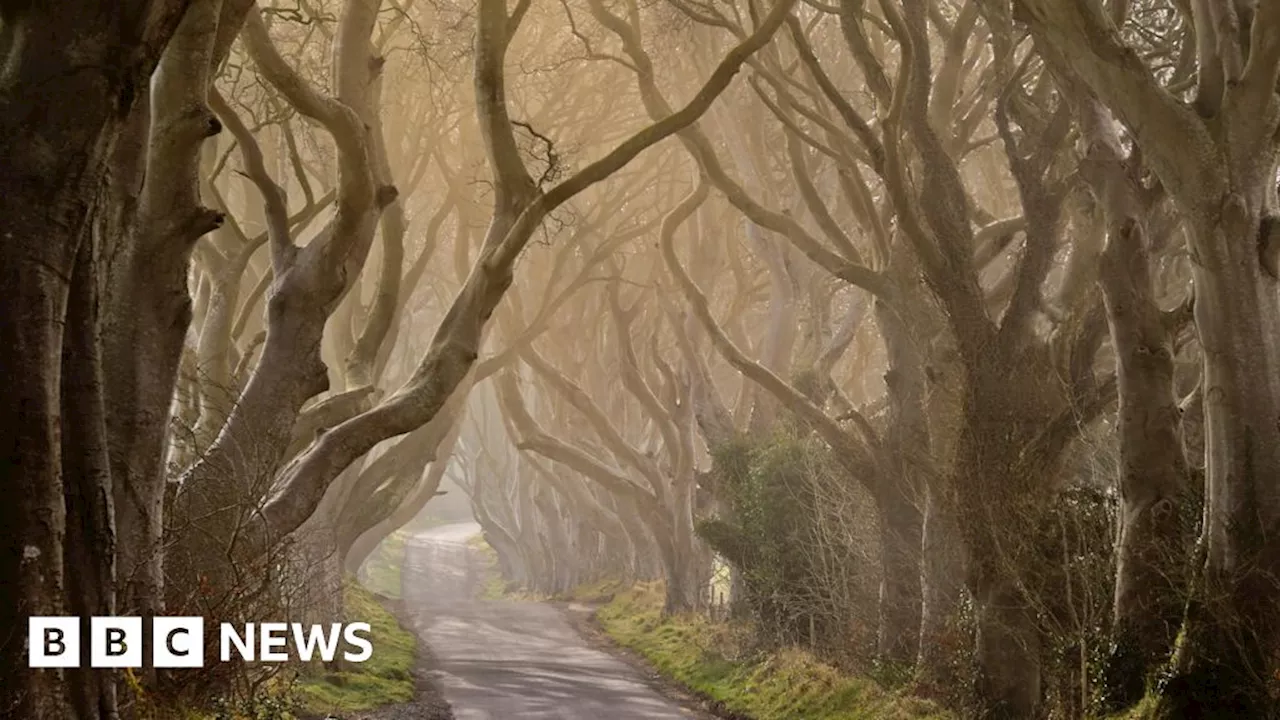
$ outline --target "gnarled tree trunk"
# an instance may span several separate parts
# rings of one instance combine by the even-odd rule
[[[1020,0],[1022,16],[1035,33],[1042,52],[1074,71],[1089,88],[1128,127],[1143,155],[1183,217],[1193,258],[1194,314],[1203,356],[1206,457],[1206,483],[1203,542],[1206,556],[1199,596],[1192,599],[1177,660],[1178,675],[1164,686],[1162,717],[1193,717],[1209,711],[1247,718],[1275,715],[1274,682],[1280,638],[1280,401],[1280,289],[1277,280],[1280,234],[1275,233],[1277,140],[1280,115],[1276,86],[1280,65],[1280,5],[1263,3],[1237,14],[1242,3],[1192,2],[1188,7],[1197,38],[1198,82],[1195,104],[1184,103],[1162,88],[1098,7],[1038,0]]]
[[[80,246],[72,279],[62,357],[62,451],[66,513],[66,537],[64,563],[70,614],[82,617],[82,637],[88,637],[89,617],[117,615],[116,555],[116,528],[112,503],[113,480],[109,461],[98,323],[97,242],[90,236]],[[67,671],[73,689],[72,705],[79,720],[99,719],[112,720],[116,711],[116,674],[108,669],[81,668]]]
[[[61,428],[62,411],[94,405],[92,396],[62,398],[64,392],[87,390],[95,385],[91,358],[63,385],[63,347],[81,349],[93,326],[85,295],[77,294],[75,313],[68,319],[69,300],[76,272],[77,256],[90,231],[90,215],[113,144],[181,15],[183,2],[134,2],[122,17],[118,3],[83,1],[56,4],[18,3],[0,7],[2,72],[0,80],[0,143],[5,160],[0,181],[0,287],[6,299],[6,318],[0,325],[0,372],[11,392],[0,410],[0,447],[5,455],[2,490],[9,499],[0,519],[8,530],[0,570],[0,582],[11,589],[10,600],[0,605],[0,619],[11,632],[0,648],[0,712],[13,717],[95,718],[115,711],[108,697],[82,697],[74,704],[63,670],[29,670],[22,642],[29,615],[64,615],[68,608],[64,567],[68,496],[85,499],[72,510],[72,522],[84,523],[90,534],[71,541],[72,565],[80,543],[100,540],[104,473],[99,449],[89,448],[74,462],[62,460],[64,431],[91,438],[99,434],[92,426]],[[77,581],[90,587],[104,580],[104,567],[94,560],[92,571]],[[63,489],[66,470],[84,470],[70,491]],[[99,598],[105,600],[115,589],[98,586]]]
[[[1091,100],[1085,102],[1082,124],[1090,143],[1086,175],[1106,219],[1108,241],[1100,262],[1099,284],[1103,292],[1116,362],[1119,407],[1120,461],[1120,499],[1111,654],[1106,667],[1105,688],[1107,703],[1117,711],[1142,699],[1152,675],[1168,658],[1183,617],[1192,525],[1188,518],[1190,472],[1183,452],[1179,411],[1174,392],[1174,351],[1169,324],[1158,306],[1150,268],[1152,240],[1146,223],[1156,209],[1141,184],[1141,169],[1125,159],[1110,113]]]
[[[205,139],[219,133],[221,125],[207,106],[222,0],[194,0],[157,65],[149,96],[151,104],[144,176],[135,213],[111,258],[104,306],[103,335],[109,433],[118,525],[123,609],[149,618],[163,607],[163,500],[165,484],[164,451],[172,400],[183,343],[193,316],[186,272],[197,239],[221,225],[222,215],[201,205],[199,175],[201,147]]]

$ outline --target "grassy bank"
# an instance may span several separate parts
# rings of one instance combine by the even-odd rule
[[[870,679],[845,675],[800,650],[787,650],[762,656],[738,657],[724,649],[740,645],[730,625],[712,623],[703,617],[661,618],[663,599],[661,583],[650,583],[619,591],[596,614],[606,633],[618,643],[640,653],[664,675],[702,695],[722,703],[727,710],[761,720],[952,720],[951,716],[932,703],[884,689]],[[604,586],[574,593],[585,598],[604,590]]]
[[[368,589],[351,582],[345,592],[346,613],[348,621],[370,622],[373,653],[368,662],[345,665],[342,671],[332,673],[317,667],[300,678],[296,688],[301,711],[305,714],[343,714],[394,703],[411,701],[414,696],[414,683],[411,673],[415,659],[416,640],[413,634],[400,626],[395,617],[378,603]]]
[[[405,555],[405,546],[408,535],[402,531],[397,531],[383,540],[370,555],[362,569],[361,583],[372,592],[396,599],[401,598],[401,572]]]
[[[375,599],[375,594],[395,599],[401,598],[402,569],[407,535],[397,532],[384,539],[370,556],[363,569],[362,583],[349,582],[344,591],[344,607],[347,622],[368,622],[371,628],[372,657],[365,663],[344,665],[341,671],[329,671],[320,666],[311,667],[299,679],[295,694],[303,715],[343,714],[413,699],[415,687],[411,673],[415,659],[416,637],[401,626],[395,617]]]
[[[483,563],[484,580],[479,592],[479,599],[488,600],[508,600],[541,601],[550,600],[550,597],[527,591],[505,580],[499,570],[497,553],[482,536],[478,534],[469,539],[467,545],[479,553]]]
[[[614,579],[583,585],[556,599],[601,605],[595,615],[606,634],[619,644],[639,653],[666,677],[707,698],[722,703],[725,710],[757,720],[955,720],[953,716],[928,701],[883,688],[873,680],[844,674],[801,650],[786,650],[766,655],[747,656],[734,650],[746,645],[743,628],[710,621],[703,616],[662,618],[663,586],[658,582],[626,587]],[[496,570],[496,554],[479,535],[468,543],[489,558],[490,566],[483,599],[545,599],[507,586]]]
[[[415,663],[416,637],[400,626],[395,617],[376,600],[372,592],[352,581],[344,588],[345,618],[346,622],[369,622],[373,655],[364,663],[345,663],[340,670],[329,670],[318,660],[296,672],[291,669],[266,682],[250,700],[217,699],[209,709],[178,709],[148,714],[145,708],[141,716],[155,720],[293,720],[297,718],[323,718],[332,715],[343,717],[349,713],[414,700],[416,687],[411,673]]]
[[[1154,716],[1156,708],[1157,698],[1153,695],[1149,694],[1137,705],[1129,710],[1112,716],[1106,720],[1148,720]]]

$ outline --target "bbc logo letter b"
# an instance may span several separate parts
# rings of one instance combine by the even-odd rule
[[[143,623],[141,617],[92,617],[91,622],[90,667],[109,668],[134,668],[142,666]]]
[[[153,621],[152,646],[153,663],[156,668],[194,668],[203,666],[204,636],[204,622],[202,617],[156,617]]]
[[[28,646],[29,668],[63,668],[78,667],[80,663],[80,619],[76,617],[61,617],[35,616],[29,618]]]

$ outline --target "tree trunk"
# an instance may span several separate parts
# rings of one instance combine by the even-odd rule
[[[1274,717],[1277,698],[1273,696],[1280,644],[1280,413],[1280,293],[1276,279],[1280,240],[1275,214],[1278,112],[1275,91],[1280,58],[1275,39],[1280,22],[1274,3],[1261,3],[1247,12],[1225,14],[1217,3],[1199,2],[1188,5],[1197,40],[1198,82],[1195,103],[1186,103],[1162,88],[1097,7],[1044,0],[1020,0],[1020,16],[1031,26],[1046,56],[1071,68],[1128,127],[1146,162],[1177,205],[1188,232],[1195,297],[1195,322],[1203,354],[1206,460],[1206,492],[1202,543],[1206,554],[1199,596],[1191,601],[1177,658],[1177,675],[1163,686],[1161,717]]]
[[[199,525],[178,539],[170,569],[175,577],[189,576],[195,567],[205,571],[213,598],[232,591],[233,575],[225,557],[260,556],[274,540],[298,528],[323,497],[319,494],[305,515],[270,539],[242,530],[241,523],[267,494],[292,436],[299,412],[306,402],[328,388],[328,370],[319,356],[326,320],[359,274],[371,247],[378,211],[395,197],[394,188],[377,188],[368,153],[367,130],[349,105],[362,104],[370,78],[368,37],[376,23],[377,1],[365,0],[345,4],[334,52],[337,100],[319,93],[298,76],[272,45],[259,10],[250,10],[241,40],[261,72],[300,112],[323,125],[336,142],[339,171],[336,209],[329,226],[303,247],[296,246],[289,234],[283,191],[261,172],[252,176],[263,196],[272,225],[269,241],[275,282],[267,306],[268,328],[261,358],[220,433],[204,456],[184,474],[175,510],[181,517]],[[210,551],[209,542],[225,545]]]
[[[1042,698],[1041,635],[1027,589],[1035,568],[1034,530],[1037,526],[1033,499],[1000,489],[1015,485],[1017,475],[1009,471],[1010,465],[988,455],[979,463],[972,462],[980,453],[960,459],[960,472],[980,473],[986,482],[967,485],[970,489],[962,499],[963,525],[969,556],[967,585],[974,604],[976,631],[975,658],[975,690],[980,706],[978,717],[982,720],[1024,720],[1039,716]],[[988,425],[978,436],[989,438],[997,428]]]
[[[879,521],[881,570],[877,654],[881,661],[908,666],[915,662],[918,652],[921,612],[921,538],[922,520],[917,498],[913,496],[908,486],[909,475],[896,475],[881,481],[884,486],[877,502]],[[911,452],[905,448],[898,448],[898,453]]]
[[[441,445],[438,459],[433,461],[420,485],[397,507],[385,518],[360,533],[351,544],[344,557],[344,565],[349,573],[355,574],[382,540],[415,518],[427,503],[436,495],[460,433],[455,428]],[[454,427],[461,428],[460,420]]]
[[[222,215],[201,206],[198,175],[201,145],[222,128],[206,104],[221,5],[221,0],[193,1],[159,62],[150,91],[151,107],[144,181],[139,193],[136,215],[127,226],[124,242],[113,250],[104,305],[103,355],[106,384],[109,434],[117,520],[122,584],[121,609],[150,618],[163,607],[162,537],[165,480],[164,451],[175,384],[185,336],[193,317],[187,277],[191,253],[197,239],[221,225]]]
[[[1180,625],[1186,593],[1185,578],[1192,525],[1187,518],[1189,470],[1182,448],[1180,411],[1176,402],[1173,337],[1157,301],[1151,270],[1152,244],[1165,238],[1148,236],[1147,224],[1159,218],[1164,198],[1145,191],[1139,159],[1125,154],[1112,114],[1083,90],[1076,100],[1082,133],[1089,147],[1079,169],[1090,186],[1108,241],[1099,258],[1098,282],[1102,290],[1116,364],[1119,403],[1120,475],[1117,480],[1120,497],[1111,651],[1103,676],[1105,702],[1115,711],[1137,703],[1143,697],[1152,674],[1168,657]]]
[[[62,450],[66,512],[65,567],[69,612],[82,618],[82,630],[89,630],[88,617],[116,615],[115,541],[116,537],[112,504],[112,476],[107,451],[107,439],[98,334],[98,297],[96,241],[90,236],[80,246],[72,279],[62,357]],[[109,670],[81,668],[68,671],[68,678],[75,692],[71,699],[79,720],[114,720],[116,716],[116,674]]]
[[[530,573],[523,556],[517,544],[505,531],[491,524],[484,526],[484,538],[496,552],[498,559],[499,571],[504,580],[519,587],[526,587],[530,582]]]
[[[1112,652],[1107,664],[1106,695],[1115,710],[1137,703],[1145,693],[1149,676],[1168,658],[1182,620],[1191,525],[1187,520],[1188,468],[1182,452],[1179,413],[1174,394],[1174,365],[1171,341],[1155,301],[1141,227],[1132,221],[1112,228],[1100,275],[1117,361],[1121,474],[1120,479],[1120,529],[1117,549]]]
[[[984,702],[980,717],[984,720],[1024,720],[1037,717],[1041,703],[1042,683],[1040,632],[1026,598],[1016,579],[1007,575],[1008,571],[990,568],[976,583],[974,594],[977,615],[976,662],[978,669],[976,692]]]
[[[551,575],[548,589],[550,594],[562,594],[572,589],[577,582],[578,572],[579,553],[575,553],[568,533],[564,525],[564,519],[548,487],[535,490],[534,501],[537,506],[546,529]]]
[[[485,504],[486,494],[481,492],[483,482],[478,480],[472,496],[472,509],[477,521],[481,526],[484,538],[497,554],[500,572],[505,580],[526,588],[530,581],[529,567],[525,564],[525,560],[518,543],[513,534],[497,521]]]
[[[521,467],[522,463],[517,460],[513,465],[514,469],[512,480],[514,487],[513,491],[509,496],[515,545],[522,555],[524,564],[528,571],[528,589],[541,593],[545,588],[547,579],[550,575],[550,558],[545,553],[537,520],[538,514],[532,495],[532,482],[526,469]]]
[[[966,570],[966,549],[960,529],[958,491],[954,478],[955,453],[960,430],[961,396],[960,365],[944,321],[937,316],[938,310],[924,302],[912,325],[915,338],[933,337],[926,344],[929,350],[925,363],[926,389],[923,413],[927,426],[929,467],[923,469],[922,488],[924,500],[921,534],[921,610],[919,651],[916,677],[918,690],[928,695],[944,697],[958,686],[963,670],[958,662],[966,649],[967,639],[959,625]]]
[[[0,324],[0,375],[8,385],[8,395],[0,413],[0,444],[5,456],[0,488],[7,499],[0,521],[8,529],[0,572],[0,584],[10,589],[10,601],[0,604],[0,619],[10,631],[0,651],[0,713],[17,718],[73,718],[62,670],[30,670],[22,644],[29,615],[64,615],[64,547],[66,512],[63,482],[61,411],[63,336],[76,256],[89,228],[89,216],[111,148],[158,54],[177,23],[178,2],[143,2],[123,21],[115,4],[83,1],[56,4],[24,3],[6,5],[0,12],[5,37],[3,82],[0,86],[0,153],[5,159],[0,176],[0,287],[5,299],[5,318]],[[86,455],[84,469],[102,470]],[[96,516],[86,504],[77,516]],[[83,332],[84,318],[71,319]],[[86,378],[77,371],[76,387]],[[112,72],[85,71],[110,67]]]
[[[1045,427],[1041,416],[1033,410],[1035,364],[1028,359],[1027,366],[1016,369],[991,362],[967,370],[965,423],[959,439],[955,472],[961,534],[968,553],[966,586],[973,600],[976,625],[976,687],[980,720],[1024,720],[1039,716],[1042,700],[1041,629],[1036,621],[1035,596],[1027,589],[1037,587],[1036,576],[1044,566],[1040,529],[1044,521],[1044,506],[1051,489],[1043,482],[1057,458],[1028,456]]]
[[[661,560],[665,583],[664,616],[678,615],[691,612],[698,608],[697,588],[693,586],[691,567],[692,555],[687,548],[680,546],[668,535],[662,533],[670,528],[659,529],[655,527],[652,534]]]
[[[60,409],[62,329],[83,216],[75,216],[75,188],[62,190],[61,208],[49,208],[34,182],[24,194],[25,179],[15,172],[6,172],[0,197],[6,240],[0,244],[0,287],[13,314],[0,324],[0,375],[9,385],[9,396],[0,411],[7,470],[1,474],[7,500],[0,511],[0,524],[8,528],[0,573],[0,584],[13,590],[13,601],[0,604],[3,626],[10,629],[0,657],[0,708],[10,709],[14,718],[68,717],[61,670],[27,670],[23,639],[28,616],[64,615],[63,551],[65,512],[62,483]],[[74,226],[64,226],[68,214]]]
[[[391,327],[397,313],[396,308],[402,299],[401,287],[404,259],[404,238],[407,228],[403,202],[398,199],[391,202],[380,215],[381,255],[380,269],[371,307],[360,335],[344,360],[347,380],[354,388],[375,383],[381,376],[380,358],[385,358],[390,351],[390,342],[395,340]],[[370,99],[362,113],[362,118],[369,128],[370,150],[375,179],[383,186],[394,186],[380,111],[383,88],[383,75],[379,72],[370,85],[368,92]]]
[[[928,696],[940,696],[952,691],[962,674],[957,662],[965,643],[965,637],[957,622],[963,596],[965,573],[965,553],[957,515],[957,503],[953,489],[945,477],[930,479],[925,488],[926,500],[922,529],[921,556],[921,607],[919,653],[917,661],[917,679],[919,691]]]
[[[880,532],[882,576],[879,601],[878,655],[882,660],[909,666],[916,661],[919,649],[922,592],[921,579],[922,488],[929,469],[929,435],[925,414],[926,377],[918,344],[896,310],[877,300],[874,310],[886,345],[889,368],[884,377],[889,399],[889,427],[885,434],[886,457],[876,479],[876,500]],[[902,247],[891,260],[890,270],[901,276],[909,271],[910,254]]]
[[[1276,281],[1260,263],[1256,237],[1267,243],[1273,219],[1263,223],[1260,212],[1271,182],[1268,176],[1247,197],[1231,192],[1224,199],[1220,221],[1215,223],[1203,217],[1192,219],[1192,247],[1200,261],[1192,267],[1195,286],[1195,318],[1204,358],[1206,460],[1205,537],[1207,555],[1202,583],[1186,621],[1184,645],[1179,649],[1178,676],[1164,687],[1163,717],[1204,717],[1209,708],[1238,717],[1276,717],[1274,686],[1280,646],[1280,473],[1280,298]]]

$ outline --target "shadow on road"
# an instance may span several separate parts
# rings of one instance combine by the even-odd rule
[[[633,667],[586,643],[556,607],[540,603],[479,599],[485,575],[483,557],[466,542],[480,531],[476,524],[457,524],[434,529],[408,540],[404,572],[404,605],[415,630],[431,651],[440,685],[458,720],[672,720],[704,717],[655,691]]]

